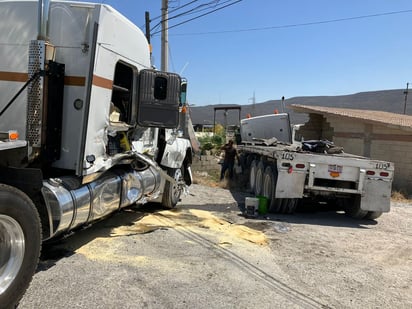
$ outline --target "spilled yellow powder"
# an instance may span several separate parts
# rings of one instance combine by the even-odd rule
[[[120,250],[119,250],[112,244],[114,243],[112,238],[97,238],[84,246],[83,246],[76,250],[76,253],[82,254],[89,259],[93,261],[108,262],[115,262],[130,265],[136,267],[140,266],[148,261],[147,257],[143,256],[129,255],[119,254]]]
[[[201,210],[190,210],[190,212],[200,219],[199,224],[204,226],[212,230],[222,233],[222,236],[228,236],[245,240],[260,245],[267,245],[268,243],[267,239],[264,233],[260,231],[254,230],[248,227],[241,225],[236,224],[232,224],[226,221],[215,216],[211,213],[207,211]]]
[[[259,245],[267,245],[268,241],[264,233],[242,225],[232,224],[225,220],[217,217],[208,211],[191,209],[193,210],[167,211],[161,211],[141,217],[140,217],[130,224],[113,228],[110,232],[110,237],[99,237],[76,250],[76,252],[81,254],[92,260],[99,261],[117,261],[129,264],[133,266],[138,266],[148,261],[146,257],[142,256],[133,256],[121,255],[117,252],[122,252],[121,248],[116,248],[114,238],[123,236],[127,236],[152,232],[158,229],[177,228],[189,228],[197,233],[203,233],[205,228],[209,231],[216,232],[218,239],[218,245],[223,246],[230,246],[239,239],[244,240]]]

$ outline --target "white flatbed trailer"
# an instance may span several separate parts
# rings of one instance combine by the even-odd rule
[[[294,142],[280,142],[272,138],[272,143],[267,143],[271,139],[245,138],[241,139],[247,141],[237,146],[242,159],[244,167],[249,170],[249,182],[250,188],[255,195],[262,195],[267,197],[269,201],[269,210],[273,212],[286,213],[292,213],[301,199],[308,198],[320,201],[324,200],[333,201],[354,218],[376,219],[384,212],[389,212],[390,208],[391,187],[394,174],[394,164],[388,161],[372,160],[368,158],[346,153],[321,153],[302,150],[302,143]],[[281,115],[270,115],[272,126],[280,129],[284,133],[284,125],[275,126],[276,119],[283,122],[290,120]],[[252,119],[247,121],[248,131],[242,133],[258,132],[251,129],[254,124]],[[256,123],[256,127],[263,123],[260,118]]]

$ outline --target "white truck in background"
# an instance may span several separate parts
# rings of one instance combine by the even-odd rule
[[[176,206],[182,192],[192,181],[190,168],[192,157],[191,145],[187,139],[180,137],[176,130],[181,116],[179,110],[183,102],[186,86],[177,74],[152,70],[149,46],[142,31],[109,5],[72,1],[0,1],[0,94],[0,308],[13,308],[25,292],[37,267],[42,242],[61,236],[99,220],[120,209],[136,203],[157,202],[168,208]]]
[[[249,185],[252,192],[256,195],[262,195],[268,199],[269,211],[280,213],[290,213],[294,212],[299,202],[305,199],[310,199],[316,202],[331,202],[351,216],[360,219],[376,219],[384,212],[389,212],[392,182],[394,174],[394,164],[386,161],[373,160],[355,155],[344,153],[341,147],[335,147],[332,143],[325,141],[313,141],[299,142],[294,140],[294,130],[291,126],[288,114],[282,113],[253,117],[241,120],[240,131],[241,142],[237,147],[240,154],[243,167],[249,170]]]

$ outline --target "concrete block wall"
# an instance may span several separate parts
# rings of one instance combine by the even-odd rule
[[[297,133],[298,141],[302,139],[299,137],[303,137],[305,141],[306,140],[316,140],[321,139],[322,125],[323,118],[321,115],[311,114],[310,113],[308,122],[307,122],[301,127],[300,128]]]
[[[327,117],[334,129],[334,134],[333,141],[335,145],[343,147],[344,152],[358,155],[365,156],[365,146],[364,142],[365,134],[365,127],[364,123],[360,122],[356,122],[352,121],[348,126],[348,120],[344,121],[342,118],[336,117]]]
[[[403,129],[391,128],[385,125],[373,124],[358,120],[351,120],[348,126],[348,120],[338,117],[328,117],[328,120],[334,129],[334,143],[339,146],[343,147],[345,152],[368,157],[374,159],[393,162],[395,165],[395,175],[393,183],[393,189],[402,191],[408,195],[412,195],[412,133]]]
[[[298,140],[301,140],[302,136],[305,140],[316,140],[325,139],[333,142],[333,134],[334,130],[330,125],[326,118],[321,115],[310,114],[308,122],[303,125],[299,130],[297,134]]]

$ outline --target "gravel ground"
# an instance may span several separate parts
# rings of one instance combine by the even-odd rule
[[[112,217],[55,244],[45,247],[40,265],[31,285],[20,303],[19,308],[263,308],[412,308],[412,204],[393,202],[391,212],[373,221],[358,221],[334,211],[300,212],[293,215],[270,214],[254,218],[245,218],[241,211],[247,194],[210,186],[192,185],[189,192],[173,212],[146,206],[123,210]]]

